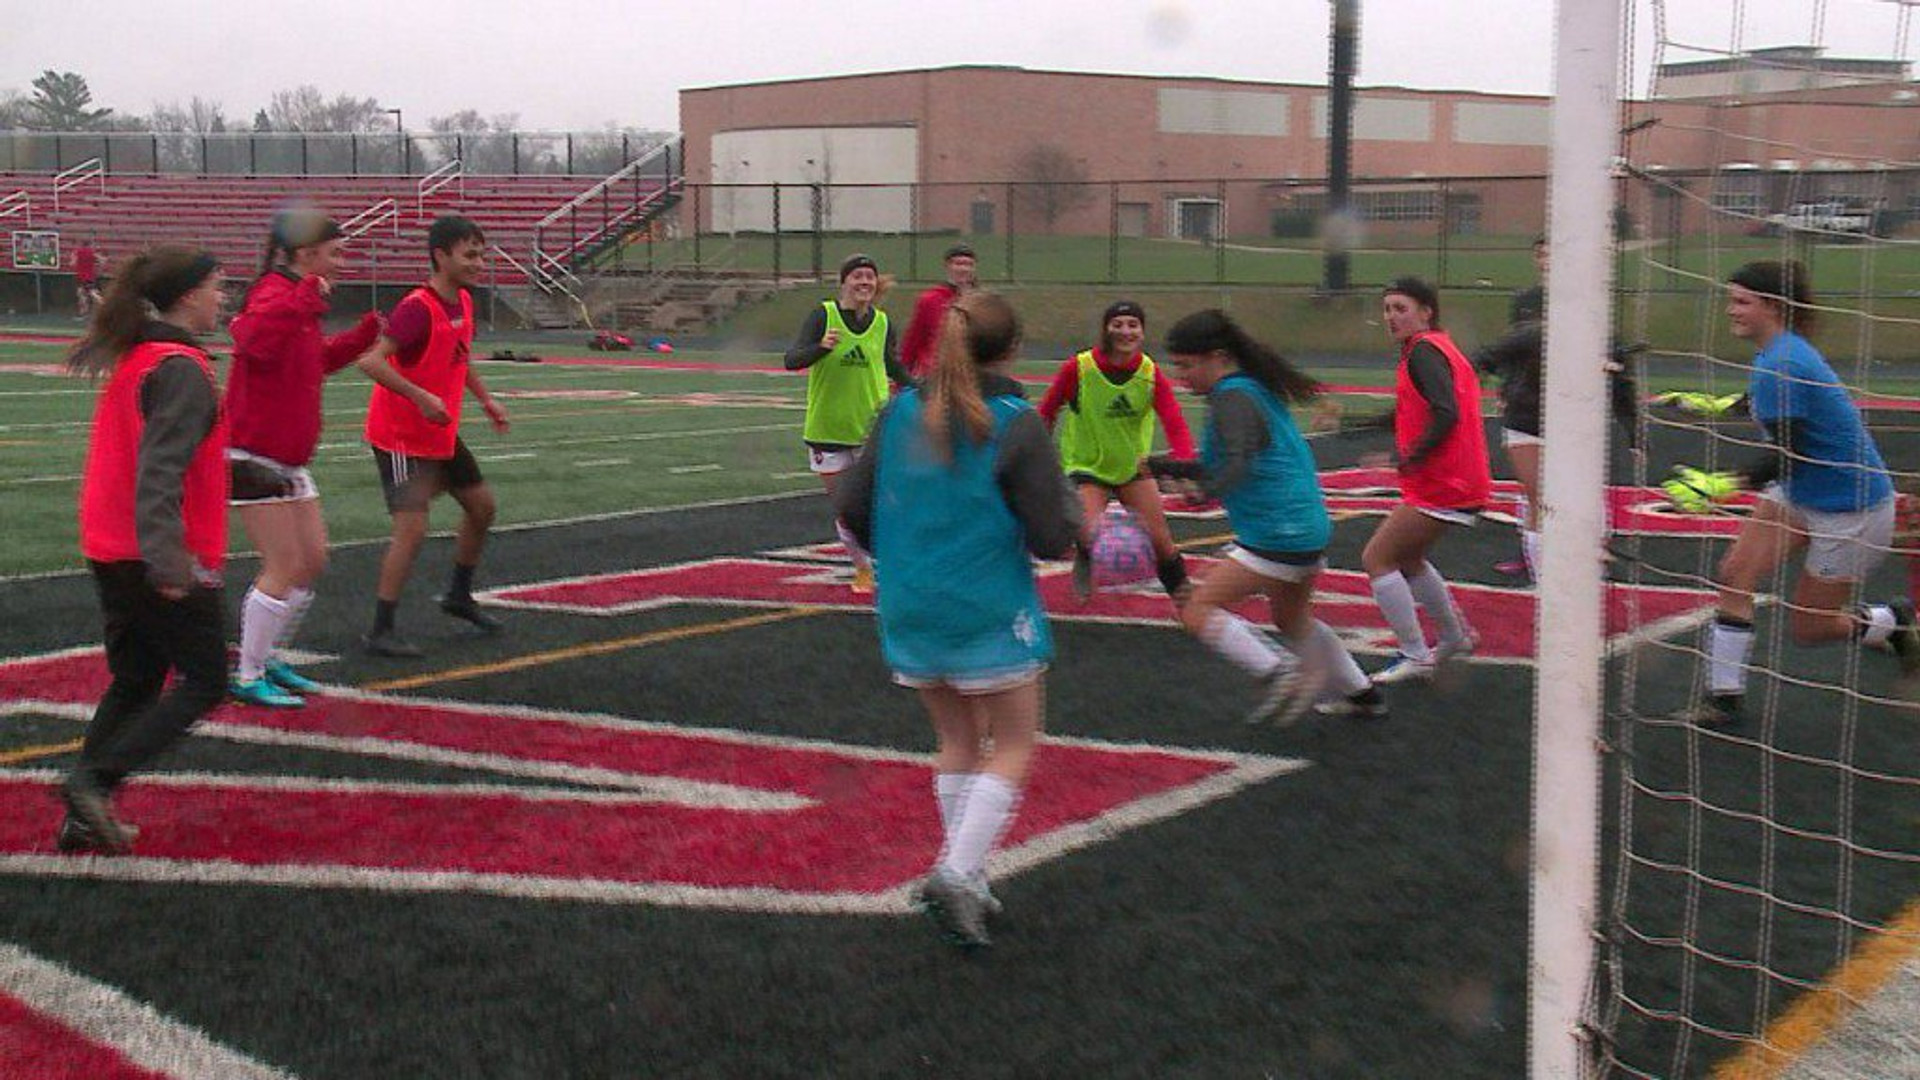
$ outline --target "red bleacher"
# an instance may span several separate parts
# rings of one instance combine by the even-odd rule
[[[296,197],[316,203],[344,222],[390,199],[397,213],[349,242],[350,262],[344,280],[404,282],[422,275],[427,267],[425,226],[437,215],[456,211],[474,219],[486,231],[489,242],[529,266],[538,222],[599,182],[597,177],[537,175],[463,175],[421,198],[419,176],[219,176],[101,174],[60,192],[56,209],[53,176],[42,173],[0,173],[0,196],[24,190],[31,201],[31,226],[17,214],[0,221],[0,228],[58,229],[68,253],[85,237],[95,237],[111,260],[158,242],[191,242],[209,247],[235,274],[250,275],[262,255],[269,219],[277,207]],[[505,259],[491,259],[492,280],[504,285],[525,282],[524,274]],[[567,247],[566,222],[549,233],[546,247],[562,251]]]

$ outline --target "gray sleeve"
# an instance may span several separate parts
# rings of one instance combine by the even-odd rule
[[[872,551],[873,500],[880,436],[893,408],[893,402],[889,401],[879,412],[870,428],[865,445],[853,464],[839,475],[835,489],[834,502],[836,514],[862,548]]]
[[[1023,526],[1029,551],[1035,556],[1048,559],[1061,558],[1071,551],[1081,531],[1081,511],[1078,498],[1068,485],[1049,432],[1035,410],[1024,410],[1009,422],[1001,440],[995,463],[995,475],[1008,504]]]
[[[897,386],[904,387],[917,385],[915,380],[902,364],[899,354],[898,323],[889,318],[883,353],[884,363],[889,379]]]
[[[1221,447],[1219,464],[1200,478],[1201,486],[1210,497],[1218,498],[1238,488],[1250,473],[1255,458],[1271,444],[1271,431],[1263,411],[1251,395],[1241,390],[1230,390],[1209,398],[1209,420]]]
[[[181,505],[184,477],[195,454],[215,423],[219,404],[209,377],[191,357],[178,355],[162,360],[142,381],[139,404],[145,421],[138,457],[135,498],[137,541],[153,585],[186,588],[194,583],[194,561],[185,544]]]
[[[1478,352],[1474,358],[1475,367],[1482,372],[1509,379],[1525,365],[1538,365],[1543,351],[1543,324],[1535,321],[1520,324],[1511,328],[1495,341]]]
[[[824,306],[815,304],[794,342],[784,355],[784,367],[789,370],[801,370],[809,367],[822,358],[830,351],[819,344],[826,331],[827,319]]]
[[[1424,341],[1415,346],[1408,361],[1409,376],[1416,390],[1429,406],[1429,418],[1426,428],[1401,464],[1413,465],[1423,460],[1444,441],[1461,420],[1450,362],[1439,349]]]

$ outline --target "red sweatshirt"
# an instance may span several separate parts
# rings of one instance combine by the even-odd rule
[[[1174,388],[1163,368],[1156,363],[1153,390],[1153,406],[1174,457],[1178,459],[1192,459],[1196,453],[1193,438],[1174,394]],[[1077,359],[1070,357],[1061,366],[1038,407],[1042,419],[1051,427],[1060,409],[1077,400],[1079,377]],[[1123,366],[1117,364],[1096,346],[1092,351],[1098,370],[1118,384],[1128,380],[1139,367],[1139,354]]]
[[[924,377],[932,368],[938,349],[938,333],[946,311],[958,295],[958,291],[951,283],[943,283],[926,290],[917,299],[912,318],[901,346],[900,359],[903,367],[915,380]]]
[[[372,345],[379,331],[378,315],[368,312],[352,330],[328,338],[321,333],[321,320],[328,310],[328,300],[319,291],[317,278],[299,278],[277,271],[261,277],[249,291],[242,310],[230,326],[235,348],[226,394],[232,447],[293,467],[306,466],[314,454],[322,426],[321,391],[324,378],[355,360]]]

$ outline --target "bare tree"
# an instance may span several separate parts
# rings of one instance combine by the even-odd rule
[[[183,105],[178,101],[167,103],[155,102],[148,123],[149,130],[162,133],[182,133],[201,134],[225,132],[227,128],[224,108],[219,102],[209,101],[196,95]]]
[[[1056,144],[1036,144],[1027,148],[1016,158],[1013,171],[1016,181],[1012,194],[1016,208],[1040,219],[1049,233],[1061,217],[1092,204],[1095,198],[1084,162]]]
[[[343,94],[328,101],[317,87],[308,84],[274,93],[265,111],[273,131],[286,132],[375,132],[391,127],[386,112],[375,98],[359,98]]]

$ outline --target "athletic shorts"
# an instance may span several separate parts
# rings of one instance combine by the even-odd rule
[[[482,484],[484,479],[477,462],[463,440],[456,439],[453,456],[446,459],[426,458],[374,447],[372,451],[378,467],[385,500],[390,513],[427,510],[431,499],[440,493],[461,491]]]
[[[1422,514],[1447,524],[1468,527],[1475,526],[1481,512],[1481,508],[1462,509],[1421,506],[1416,505],[1415,509]]]
[[[1327,564],[1323,555],[1317,552],[1282,555],[1275,553],[1258,553],[1238,545],[1230,545],[1224,554],[1226,558],[1268,579],[1296,583],[1307,580],[1325,568]]]
[[[318,498],[317,488],[309,470],[304,467],[287,466],[268,458],[230,447],[227,452],[230,474],[229,503],[234,506],[260,505],[304,501]]]
[[[948,688],[964,696],[975,696],[1002,692],[1023,686],[1041,677],[1047,669],[1047,664],[1035,663],[1011,669],[972,675],[916,676],[895,671],[893,678],[898,685],[916,689]]]
[[[1543,445],[1544,441],[1543,437],[1538,434],[1530,433],[1511,428],[1503,428],[1501,437],[1503,446],[1509,448],[1519,446],[1536,446]]]
[[[839,473],[851,467],[860,457],[860,447],[823,447],[809,446],[809,467],[814,474],[831,475]]]
[[[1087,472],[1073,471],[1068,473],[1068,479],[1077,486],[1094,486],[1103,488],[1116,493],[1123,487],[1143,479],[1151,479],[1151,473],[1144,461],[1133,476],[1116,484]]]
[[[1829,581],[1862,581],[1889,553],[1895,522],[1895,499],[1888,498],[1864,510],[1836,512],[1814,510],[1791,503],[1779,484],[1769,484],[1758,496],[1776,502],[1787,511],[1791,528],[1807,536],[1804,565],[1807,572],[1818,578]]]

